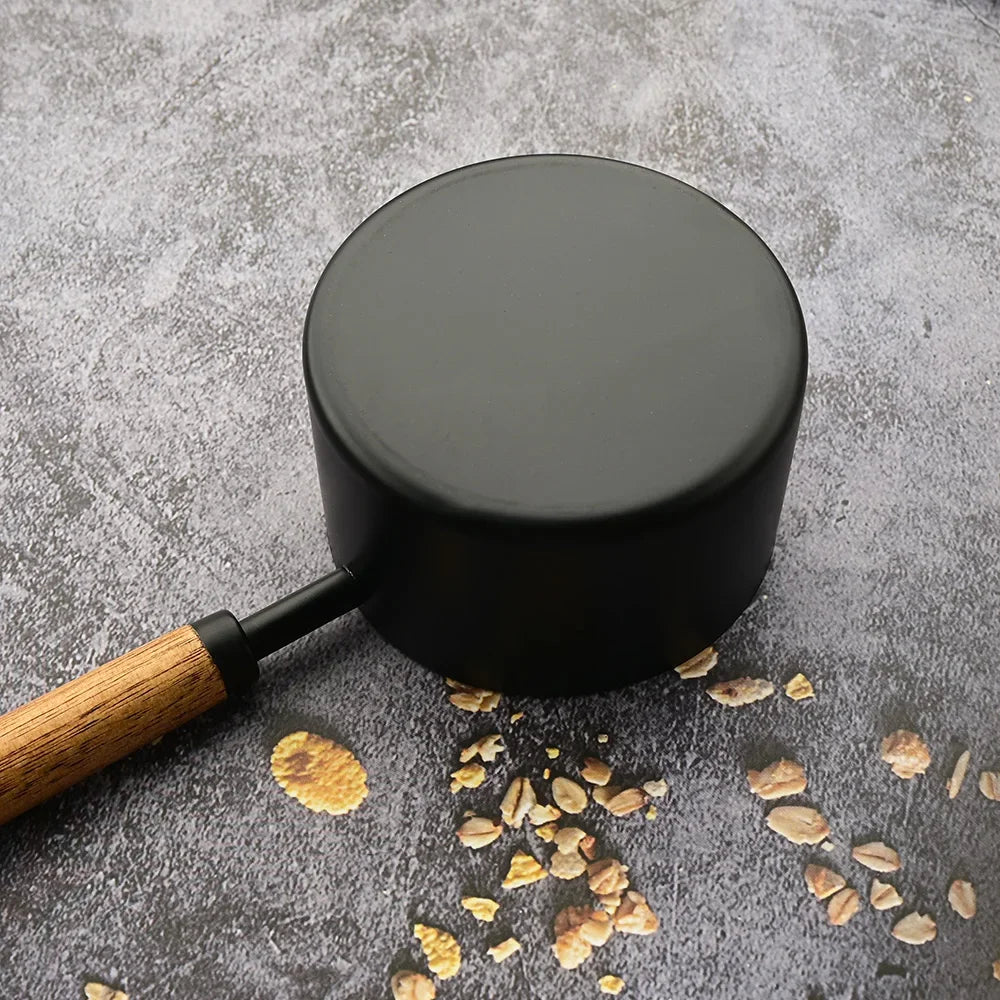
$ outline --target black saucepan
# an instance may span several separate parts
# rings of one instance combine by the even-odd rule
[[[356,607],[389,642],[427,667],[476,686],[544,696],[616,688],[675,666],[716,640],[751,602],[771,558],[803,398],[807,352],[802,312],[786,274],[761,239],[734,215],[704,194],[661,173],[618,161],[567,154],[497,159],[448,172],[405,192],[374,213],[341,246],[319,279],[305,321],[304,365],[323,500],[336,573],[242,621],[223,611],[176,630],[0,718],[0,823],[199,714],[255,680],[262,657]]]

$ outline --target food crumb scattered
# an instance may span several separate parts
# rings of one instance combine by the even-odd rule
[[[435,1000],[436,994],[436,989],[432,981],[420,973],[410,970],[401,970],[393,975],[390,984],[394,1000]]]
[[[649,821],[652,821],[656,819],[658,814],[657,808],[655,804],[651,804],[645,814],[645,818]]]
[[[481,786],[486,777],[486,772],[482,765],[478,764],[467,764],[451,774],[450,790],[454,794],[463,788],[475,788]]]
[[[810,681],[802,673],[798,673],[785,684],[784,689],[787,696],[791,699],[797,701],[815,697],[815,691]]]
[[[959,757],[956,762],[953,772],[948,781],[946,786],[950,799],[956,798],[960,791],[966,776],[970,762],[971,756],[970,752],[967,748]]]
[[[448,979],[457,974],[461,964],[461,949],[456,939],[449,933],[440,929],[417,923],[414,927],[414,934],[419,940],[430,970],[441,979]]]
[[[845,888],[846,883],[843,876],[825,867],[809,863],[805,870],[804,876],[808,890],[817,898],[821,900],[825,899]]]
[[[1000,772],[983,771],[980,775],[979,786],[981,793],[988,799],[994,801],[1000,801]]]
[[[494,733],[481,738],[461,751],[459,758],[461,763],[469,763],[477,754],[485,762],[493,762],[499,753],[504,752],[506,748],[502,743],[500,733]]]
[[[560,753],[560,749],[556,747],[546,747],[546,753],[549,758],[554,760],[559,757]]]
[[[536,795],[529,779],[523,776],[519,776],[514,778],[501,802],[501,815],[504,822],[509,826],[516,829],[520,829],[524,819],[537,802]]]
[[[558,826],[554,821],[537,827],[534,832],[544,841],[548,842],[552,842],[558,830]]]
[[[510,717],[510,723],[515,724],[522,720],[525,716],[525,713],[522,711],[518,711],[513,713]]]
[[[275,746],[270,759],[271,772],[275,780],[287,794],[312,811],[341,815],[357,809],[368,795],[367,772],[351,751],[326,738],[304,731],[297,731],[286,736]]]
[[[660,798],[666,796],[669,790],[669,787],[666,781],[662,779],[646,781],[642,787],[646,794],[654,798]]]
[[[920,945],[933,940],[936,936],[936,925],[933,919],[928,915],[922,915],[917,912],[912,912],[900,920],[892,929],[892,935],[903,942],[913,945]]]
[[[881,759],[890,765],[894,774],[903,779],[909,779],[926,771],[931,761],[929,749],[917,734],[907,730],[898,730],[881,740]]]
[[[617,995],[621,993],[625,986],[624,980],[617,976],[608,974],[602,977],[597,981],[601,992],[606,994]]]
[[[546,767],[543,771],[543,780],[549,780],[551,776],[551,772],[550,768]]]
[[[597,735],[596,739],[598,743],[602,744],[606,744],[608,742],[609,738],[608,734],[602,733]]]
[[[760,771],[752,770],[747,771],[748,781],[752,792],[764,800],[772,800],[798,794],[804,791],[807,785],[805,770],[801,764],[783,758],[770,764]]]
[[[821,849],[828,853],[835,851],[835,845],[832,841],[826,840],[819,845]]]
[[[774,686],[769,680],[759,678],[740,677],[731,680],[723,681],[711,686],[707,690],[708,695],[714,700],[727,707],[739,707],[768,698],[774,694]]]
[[[534,857],[518,850],[512,858],[508,872],[502,884],[504,889],[512,889],[525,886],[548,877],[548,873]]]
[[[855,846],[852,850],[852,855],[855,860],[871,870],[883,873],[894,872],[902,866],[899,854],[882,842],[878,841]]]
[[[1000,980],[1000,958],[999,960],[994,961],[992,966],[993,972],[993,977],[998,980]]]
[[[485,922],[492,922],[499,907],[499,903],[492,899],[483,897],[461,897],[461,905],[473,915],[478,920]]]
[[[843,926],[858,912],[860,905],[860,900],[858,892],[851,888],[843,888],[830,898],[828,905],[828,918],[831,925],[838,926]]]
[[[455,693],[449,695],[449,701],[456,707],[467,712],[492,712],[499,704],[501,697],[499,693],[463,684],[450,678],[446,678],[446,685],[453,689]]]
[[[561,811],[553,806],[545,804],[536,804],[529,809],[528,818],[532,826],[541,826],[559,820],[562,815]]]
[[[691,679],[706,676],[718,663],[718,654],[714,647],[710,646],[678,666],[674,669],[682,679]]]
[[[901,905],[903,901],[896,888],[890,884],[875,879],[872,884],[870,895],[870,901],[875,910],[886,910]]]
[[[514,937],[510,937],[502,942],[487,949],[487,953],[493,958],[496,963],[500,963],[522,948],[520,944]]]
[[[112,988],[104,984],[93,982],[89,982],[84,987],[85,997],[89,1000],[129,1000],[129,996],[123,992]]]
[[[977,908],[976,893],[971,883],[966,880],[955,879],[949,888],[948,899],[953,910],[965,920],[971,919],[975,916]]]

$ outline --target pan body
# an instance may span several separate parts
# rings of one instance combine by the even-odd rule
[[[664,174],[620,161],[573,155],[535,155],[487,161],[449,172],[402,193],[363,222],[341,246],[320,278],[305,322],[304,361],[324,509],[333,557],[361,580],[368,595],[362,613],[389,642],[427,667],[471,684],[512,692],[555,695],[615,688],[669,669],[715,641],[752,601],[771,559],[801,408],[808,356],[802,315],[790,282],[772,253],[750,228],[708,196]]]

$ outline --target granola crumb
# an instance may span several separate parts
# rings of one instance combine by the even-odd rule
[[[394,1000],[435,1000],[436,994],[436,989],[432,981],[420,973],[410,970],[401,970],[393,975],[390,984]]]
[[[994,961],[992,965],[994,979],[1000,980],[1000,958],[999,960]]]
[[[666,781],[662,779],[646,781],[642,786],[647,795],[654,798],[660,798],[666,796],[669,790],[669,787]]]
[[[512,858],[508,872],[502,884],[504,889],[512,889],[525,886],[548,877],[548,873],[535,858],[519,850]]]
[[[739,707],[768,698],[774,694],[774,686],[770,681],[760,678],[741,677],[726,681],[722,681],[706,689],[709,697],[727,707]]]
[[[478,755],[485,762],[493,762],[499,753],[504,752],[506,748],[502,743],[500,733],[494,733],[481,738],[461,751],[459,757],[461,763],[467,763]]]
[[[561,752],[559,748],[550,746],[545,748],[545,751],[548,757],[553,760],[559,757]]]
[[[571,880],[583,875],[587,868],[587,861],[575,850],[571,852],[566,852],[558,848],[550,860],[549,873],[554,877],[564,880]]]
[[[500,963],[522,948],[520,944],[514,937],[510,937],[502,942],[487,949],[487,953],[493,958],[496,963]]]
[[[659,927],[659,919],[649,906],[644,896],[637,892],[631,890],[626,893],[625,898],[614,914],[613,920],[615,929],[621,933],[641,935],[648,935],[656,932]]]
[[[810,681],[802,673],[798,673],[785,684],[784,689],[787,696],[791,699],[796,701],[815,697],[814,689]]]
[[[541,826],[559,820],[562,815],[561,811],[557,808],[551,805],[537,803],[528,810],[528,819],[532,826]]]
[[[856,846],[852,850],[852,855],[855,860],[869,869],[882,873],[894,872],[901,867],[900,854],[882,842],[876,841]]]
[[[801,764],[783,758],[768,765],[761,771],[749,770],[747,776],[751,791],[762,799],[771,800],[798,794],[804,791],[807,785],[805,770]]]
[[[651,804],[645,814],[645,818],[649,821],[652,821],[656,819],[658,814],[657,808],[655,804]]]
[[[843,889],[846,885],[845,879],[840,874],[820,865],[811,864],[806,867],[804,876],[808,890],[817,898],[821,900],[828,898]]]
[[[313,812],[323,812],[333,815],[342,815],[357,809],[368,795],[367,772],[351,751],[324,737],[304,731],[296,731],[282,738],[274,748],[270,761],[272,776],[285,792]]]
[[[129,1000],[128,994],[112,988],[104,984],[94,982],[85,984],[84,989],[85,997],[89,1000]]]
[[[501,697],[499,693],[463,684],[450,678],[446,678],[446,685],[453,689],[454,693],[449,696],[449,701],[456,707],[467,712],[492,712],[499,704]]]
[[[515,724],[521,721],[525,717],[525,713],[523,711],[519,711],[513,713],[510,717],[510,723]]]
[[[619,792],[606,802],[604,808],[613,815],[619,817],[627,815],[644,807],[648,802],[648,798],[642,790],[635,788],[628,788]]]
[[[931,761],[930,753],[927,746],[917,734],[906,730],[898,730],[881,740],[881,759],[890,765],[894,774],[903,779],[909,779],[926,771]]]
[[[451,934],[440,929],[417,923],[414,927],[414,934],[420,942],[429,968],[440,979],[452,978],[459,970],[461,963],[461,952],[459,944]]]
[[[946,786],[950,800],[956,798],[960,791],[966,776],[970,762],[971,756],[970,752],[967,748],[958,758],[951,776],[948,781]]]
[[[604,858],[587,866],[588,884],[591,890],[598,898],[615,896],[625,891],[629,886],[629,881],[627,876],[628,866],[613,858]]]
[[[618,976],[609,974],[602,977],[597,981],[601,992],[606,994],[617,995],[621,993],[625,986],[625,981]]]
[[[492,922],[499,907],[499,903],[492,899],[484,897],[461,897],[461,905],[473,915],[478,920],[485,922]]]
[[[534,832],[539,837],[544,841],[548,842],[552,842],[558,830],[558,825],[554,822],[550,822],[537,827]]]
[[[691,679],[706,676],[718,663],[718,654],[714,647],[710,646],[674,668],[682,679]]]
[[[516,829],[520,829],[526,816],[537,802],[536,795],[529,779],[523,776],[519,776],[514,778],[501,802],[501,815],[504,822],[509,826]]]
[[[820,848],[824,851],[828,853],[833,852],[836,846],[831,840],[826,840],[820,844]]]
[[[467,764],[451,774],[450,790],[454,794],[463,788],[475,788],[481,786],[486,777],[486,772],[482,765],[478,764]]]
[[[609,740],[609,736],[605,732],[597,735],[596,739],[598,743],[602,744],[606,744]]]
[[[551,772],[550,768],[546,767],[543,771],[543,780],[549,780],[551,776]]]

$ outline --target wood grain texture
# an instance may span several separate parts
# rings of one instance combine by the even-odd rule
[[[184,626],[105,664],[0,717],[0,824],[5,822],[208,710],[227,698],[223,678],[193,627]]]

